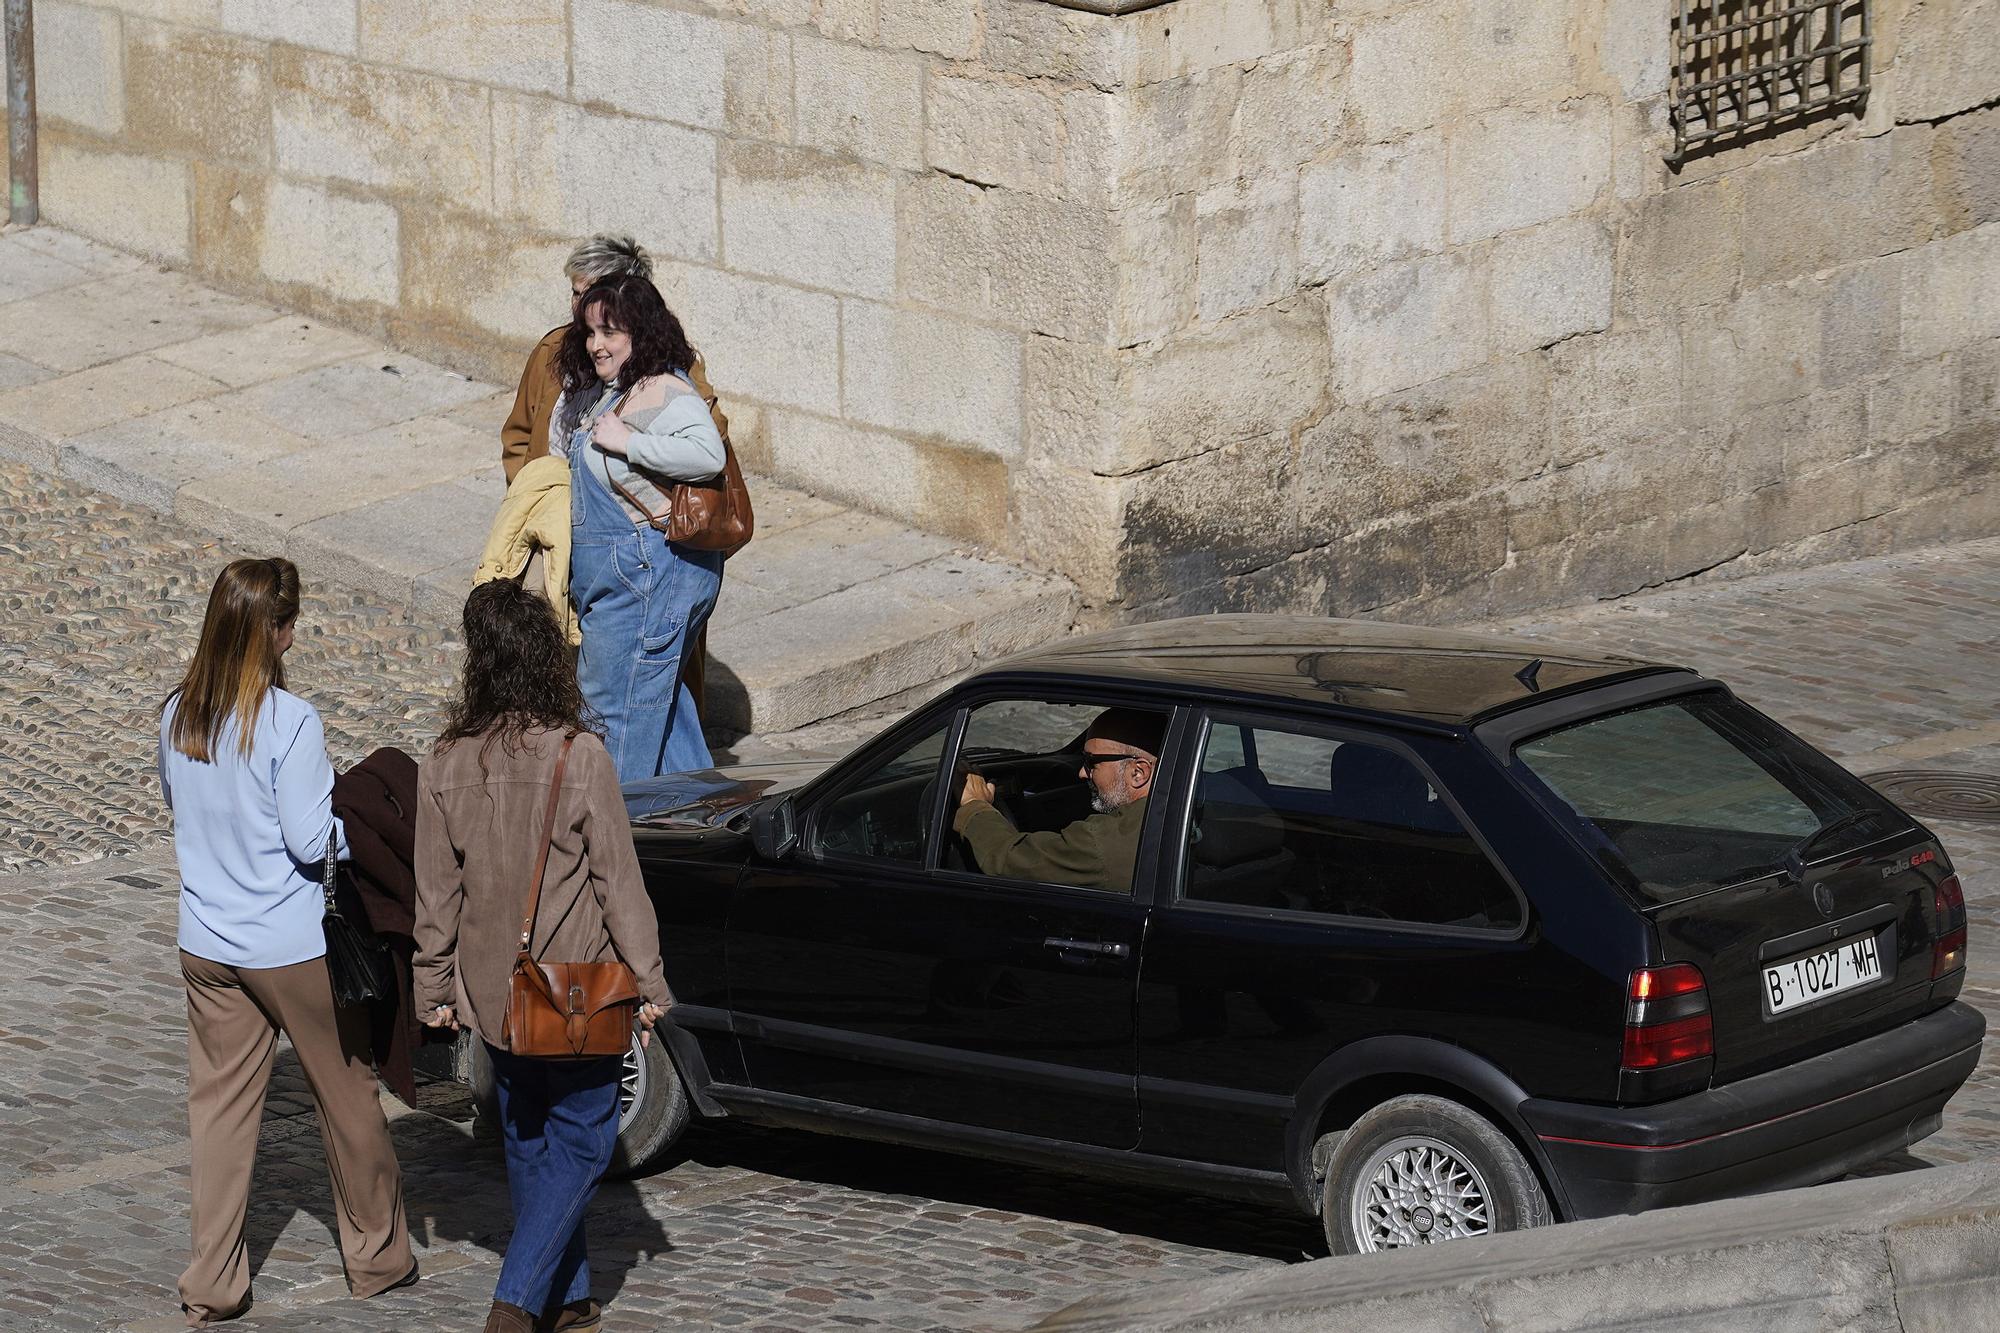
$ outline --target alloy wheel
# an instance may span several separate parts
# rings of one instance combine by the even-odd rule
[[[1353,1231],[1365,1253],[1489,1234],[1492,1229],[1491,1192],[1481,1172],[1466,1157],[1441,1140],[1425,1136],[1405,1136],[1391,1141],[1378,1150],[1359,1173],[1362,1183],[1351,1201]]]

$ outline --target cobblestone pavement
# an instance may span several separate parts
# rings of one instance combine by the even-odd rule
[[[154,516],[0,465],[0,871],[0,951],[19,962],[0,981],[0,1328],[176,1329],[172,1287],[185,1247],[184,1017],[174,958],[174,871],[151,774],[154,707],[191,647],[219,550]],[[696,1127],[683,1160],[646,1180],[607,1185],[592,1220],[600,1293],[613,1297],[610,1327],[1015,1329],[1088,1293],[1292,1261],[1319,1248],[1313,1223],[1256,1208],[930,1154],[726,1125]],[[2000,543],[1984,542],[1807,573],[1679,590],[1543,618],[1519,630],[1685,661],[1722,678],[1863,773],[1902,767],[2000,774]],[[455,1084],[426,1081],[413,1108],[387,1098],[426,1280],[365,1305],[344,1295],[319,1144],[296,1066],[282,1057],[264,1131],[249,1229],[258,1301],[246,1329],[421,1329],[476,1326],[490,1292],[508,1219],[500,1166]],[[295,685],[321,704],[338,759],[428,737],[453,663],[448,640],[389,606],[323,588],[312,595],[291,669]],[[1966,877],[1974,924],[1971,999],[1994,1012],[2000,991],[2000,824],[1936,821]],[[1992,1153],[2000,1136],[2000,1072],[1989,1060],[1948,1113],[1944,1131],[1884,1170]]]

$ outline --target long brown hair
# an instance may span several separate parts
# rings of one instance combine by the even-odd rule
[[[576,676],[570,645],[548,601],[509,579],[495,579],[475,586],[465,602],[462,621],[464,652],[460,689],[448,706],[447,723],[435,747],[440,750],[461,739],[483,736],[482,752],[496,740],[515,748],[528,728],[603,731],[594,714],[586,707]]]
[[[254,743],[254,724],[269,689],[285,687],[284,671],[275,640],[280,630],[298,617],[300,588],[297,568],[289,559],[275,558],[238,558],[223,569],[213,585],[194,658],[170,700],[180,699],[167,738],[176,750],[198,761],[213,763],[225,724],[232,718],[238,722],[240,751],[247,759]]]

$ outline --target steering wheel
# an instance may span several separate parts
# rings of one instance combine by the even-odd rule
[[[941,849],[940,864],[941,868],[976,873],[980,872],[964,841],[950,827],[952,817],[959,805],[959,795],[963,791],[967,768],[960,766],[954,770],[949,791],[944,845]],[[1011,824],[1020,825],[1010,799],[1015,793],[1015,784],[1009,781],[994,781],[994,793],[990,803]]]

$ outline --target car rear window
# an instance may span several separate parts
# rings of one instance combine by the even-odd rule
[[[1907,817],[1853,775],[1753,709],[1719,692],[1677,698],[1577,723],[1519,744],[1514,755],[1536,780],[1545,803],[1580,830],[1601,861],[1649,902],[1675,902],[1715,888],[1763,877],[1783,868],[1794,849],[1816,860],[1910,826]]]

